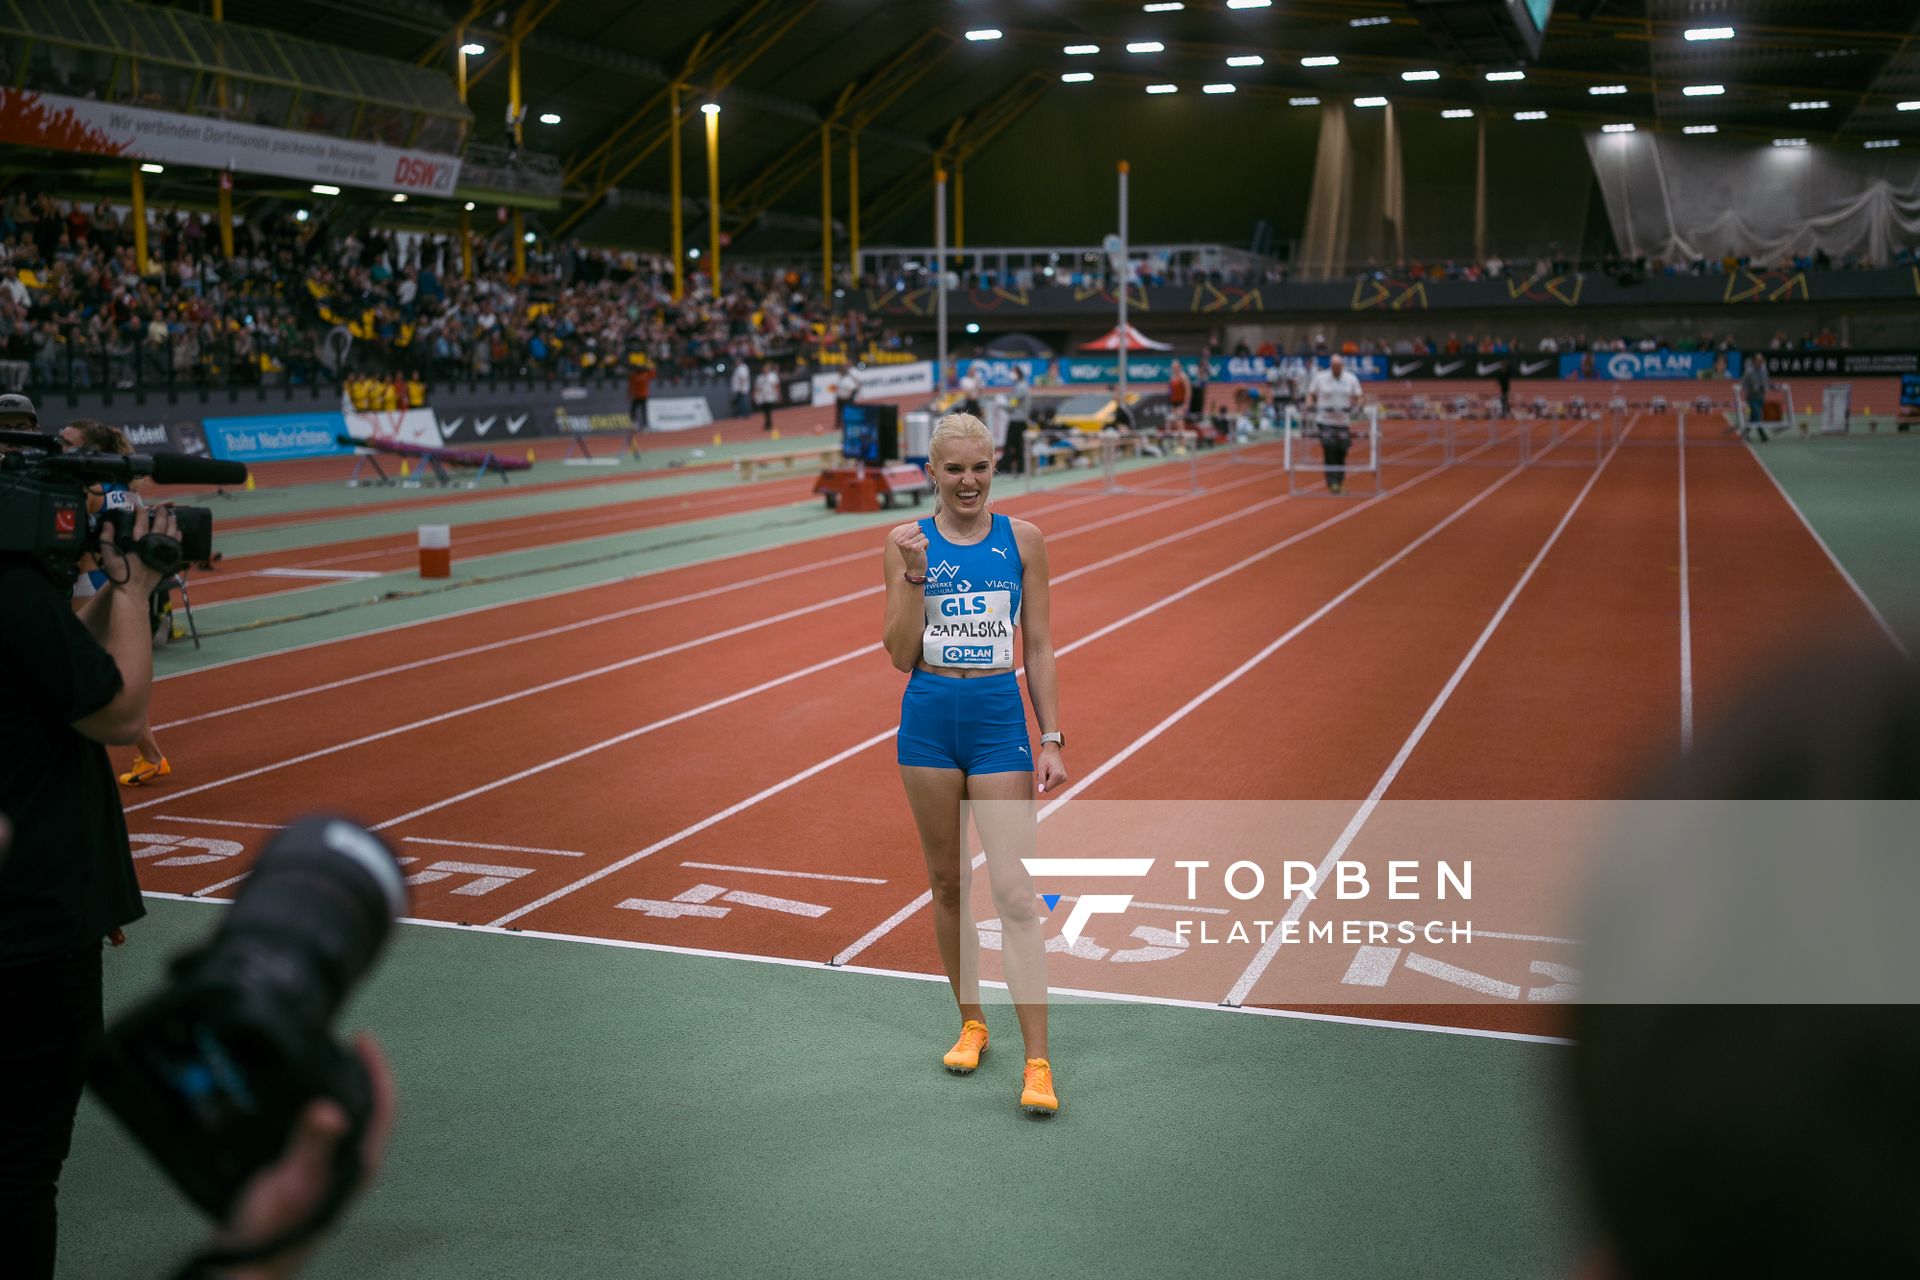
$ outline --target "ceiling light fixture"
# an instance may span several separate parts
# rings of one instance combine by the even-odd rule
[[[1083,72],[1063,73],[1060,78],[1063,83],[1080,83],[1091,82],[1094,78],[1093,73]]]
[[[1402,80],[1407,82],[1426,81],[1432,81],[1440,79],[1440,73],[1436,70],[1417,70],[1404,72],[1401,76]]]
[[[478,43],[470,42],[461,46],[461,53],[471,57],[483,56],[486,52],[485,46]]]
[[[1719,130],[1717,125],[1695,125],[1685,126],[1683,130],[1684,134],[1693,135],[1717,134]]]
[[[1339,65],[1340,60],[1337,56],[1326,55],[1301,58],[1301,66],[1306,67],[1329,67]]]
[[[312,193],[321,195],[336,196],[340,194],[340,187],[324,184],[313,184],[310,189]]]
[[[1714,28],[1698,28],[1686,30],[1684,34],[1687,41],[1695,42],[1704,41],[1725,40],[1734,38],[1736,33],[1734,28],[1728,27],[1718,27]]]
[[[1232,9],[1250,9],[1271,7],[1272,0],[1227,0],[1227,8]]]
[[[1388,103],[1388,99],[1381,96],[1370,96],[1353,99],[1353,106],[1363,108],[1385,107]]]
[[[1685,86],[1682,91],[1684,96],[1692,97],[1719,96],[1725,93],[1724,85],[1712,84],[1710,85],[1695,85]]]
[[[1184,9],[1185,5],[1178,0],[1165,0],[1165,2],[1143,4],[1143,10],[1149,13],[1179,11]]]
[[[1237,86],[1229,83],[1216,83],[1203,85],[1203,94],[1231,94],[1236,92]]]
[[[1772,141],[1772,146],[1778,148],[1803,148],[1808,145],[1806,138],[1777,138]]]
[[[1623,134],[1636,132],[1636,126],[1631,123],[1616,123],[1602,126],[1602,132],[1608,134]]]
[[[1520,81],[1526,78],[1525,72],[1519,70],[1489,71],[1484,78],[1490,82],[1499,82]]]
[[[1063,47],[1063,53],[1069,56],[1079,56],[1096,54],[1100,53],[1100,46],[1093,44],[1083,44],[1079,45],[1071,45]]]
[[[999,29],[982,29],[970,30],[965,33],[966,40],[977,42],[990,41],[1001,39],[1003,34]]]
[[[1593,96],[1601,96],[1622,95],[1628,92],[1628,86],[1621,84],[1614,84],[1610,85],[1589,86],[1588,93]]]
[[[1443,119],[1459,119],[1474,118],[1475,112],[1471,109],[1460,108],[1443,110],[1441,114]]]
[[[1226,58],[1226,65],[1232,67],[1254,67],[1264,65],[1264,58],[1259,55],[1240,55]]]
[[[1146,92],[1152,95],[1177,93],[1177,86],[1172,84],[1154,84],[1146,86]]]
[[[141,172],[148,174],[160,174],[164,173],[164,166],[156,163],[142,163],[140,167]]]
[[[1544,111],[1522,111],[1515,113],[1513,118],[1517,121],[1534,121],[1546,119],[1548,113]]]
[[[557,125],[562,122],[562,118],[559,114],[551,112],[541,114],[538,118],[540,123],[547,125]]]
[[[1789,109],[1795,111],[1829,109],[1832,104],[1827,100],[1809,100],[1789,103]]]
[[[1289,105],[1297,107],[1319,105],[1321,100],[1314,96],[1298,96],[1289,98]]]
[[[1158,53],[1164,51],[1164,45],[1157,41],[1145,41],[1143,42],[1133,42],[1126,45],[1126,51],[1131,54]]]
[[[1881,140],[1870,140],[1863,143],[1864,148],[1872,149],[1897,148],[1901,146],[1901,141],[1897,139],[1883,139]]]
[[[1349,23],[1350,27],[1359,28],[1390,24],[1393,20],[1391,16],[1382,15],[1372,17],[1351,19]]]

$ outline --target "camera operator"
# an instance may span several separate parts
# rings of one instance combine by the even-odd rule
[[[147,601],[162,575],[135,555],[122,553],[110,528],[102,535],[101,558],[109,583],[76,614],[66,592],[30,555],[0,554],[0,764],[0,810],[12,824],[12,846],[0,863],[0,1099],[0,1235],[19,1277],[51,1277],[57,1236],[56,1183],[68,1150],[89,1055],[102,1033],[102,940],[143,914],[123,815],[105,745],[134,743],[146,722],[153,668]],[[134,541],[150,532],[178,536],[172,513],[157,507],[133,513]]]

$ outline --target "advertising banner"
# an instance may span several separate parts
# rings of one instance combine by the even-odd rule
[[[1920,354],[1912,351],[1813,351],[1767,350],[1747,353],[1747,358],[1764,357],[1768,371],[1774,377],[1820,376],[1895,376],[1920,373]]]
[[[970,358],[959,361],[959,375],[963,377],[976,372],[988,387],[1005,387],[1014,385],[1016,370],[1024,371],[1027,384],[1031,386],[1050,373],[1052,362],[1045,359],[1021,358]]]
[[[670,431],[691,429],[711,425],[714,420],[710,403],[705,396],[654,398],[648,402],[647,423],[649,429]]]
[[[529,438],[555,434],[551,416],[543,423],[533,426],[536,412],[532,405],[496,405],[484,411],[462,411],[434,410],[439,433],[446,444],[464,446],[495,444],[523,437]]]
[[[423,447],[438,448],[444,443],[433,412],[429,409],[371,413],[348,410],[343,413],[347,434],[356,439],[384,439]]]
[[[210,457],[210,448],[205,430],[198,418],[126,423],[116,423],[128,438],[135,453],[148,454],[161,450],[177,452],[196,457]]]
[[[346,420],[340,412],[309,412],[292,414],[204,419],[203,427],[215,458],[248,463],[338,455],[349,451],[337,442],[337,437],[346,433]]]
[[[933,364],[925,361],[893,366],[871,366],[855,370],[853,374],[859,385],[857,399],[862,402],[885,400],[920,394],[931,394],[933,390]],[[839,368],[812,374],[808,402],[817,407],[834,405],[843,374]]]
[[[1059,382],[1067,385],[1112,383],[1117,381],[1119,365],[1117,356],[1096,355],[1092,356],[1065,356],[1057,361]],[[1128,375],[1130,382],[1167,382],[1170,378],[1175,357],[1171,355],[1139,356],[1133,355],[1128,357]],[[1198,357],[1184,357],[1181,362],[1185,367],[1195,364]]]
[[[461,161],[457,156],[198,117],[151,109],[0,87],[0,141],[22,146],[178,164],[382,190],[451,196],[458,180]]]
[[[1684,380],[1737,377],[1741,371],[1740,353],[1655,351],[1651,352],[1594,352],[1562,354],[1559,358],[1561,377],[1568,379],[1603,380]]]

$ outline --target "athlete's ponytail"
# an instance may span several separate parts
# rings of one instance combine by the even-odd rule
[[[941,446],[947,442],[972,441],[986,445],[991,455],[993,444],[991,432],[977,416],[965,413],[952,413],[939,419],[929,438],[929,470],[934,467],[941,452]],[[934,495],[934,512],[938,512],[941,506],[938,486],[936,484]]]

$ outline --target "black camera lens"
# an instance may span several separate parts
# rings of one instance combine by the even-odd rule
[[[332,1040],[331,1022],[357,982],[367,973],[405,900],[404,879],[393,854],[379,839],[347,819],[325,815],[301,819],[271,841],[211,941],[175,960],[169,984],[111,1028],[90,1077],[96,1092],[194,1201],[211,1214],[224,1217],[247,1178],[278,1157],[302,1108],[315,1097],[328,1096],[344,1106],[356,1134],[372,1110],[371,1088],[359,1059]]]

